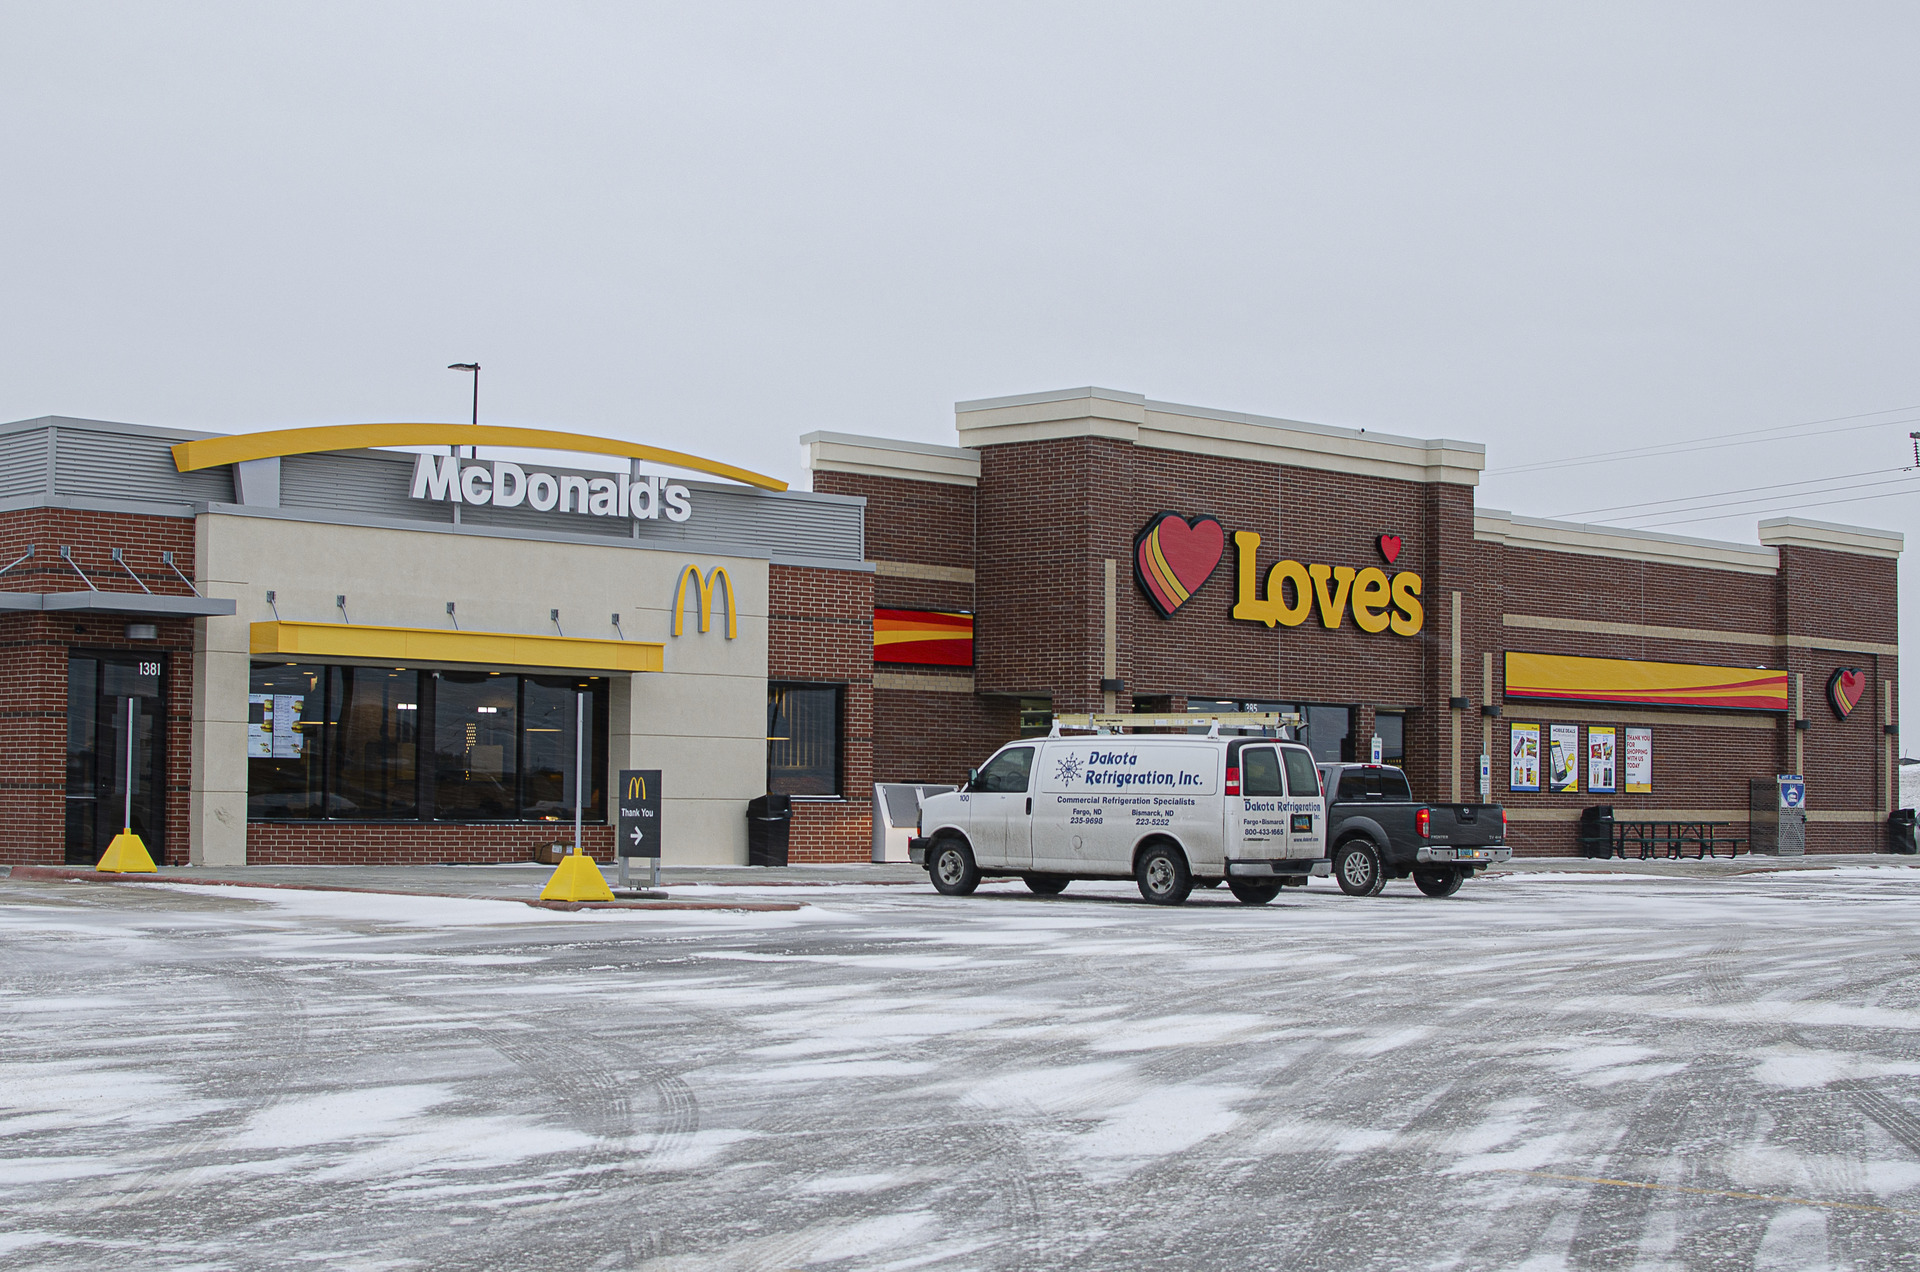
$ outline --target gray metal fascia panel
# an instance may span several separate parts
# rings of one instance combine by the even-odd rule
[[[195,617],[232,616],[238,611],[233,599],[88,591],[43,594],[42,608],[48,611],[81,611],[97,613],[117,613],[159,617]]]
[[[195,516],[197,505],[189,503],[162,503],[77,496],[38,494],[0,499],[0,513],[37,508],[55,508],[189,519]]]
[[[43,607],[43,597],[42,593],[24,592],[0,592],[0,612],[40,611]]]

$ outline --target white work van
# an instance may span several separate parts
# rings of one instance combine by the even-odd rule
[[[1036,893],[1058,894],[1074,879],[1134,878],[1148,902],[1180,905],[1194,887],[1227,883],[1239,901],[1264,905],[1286,886],[1328,873],[1325,805],[1313,756],[1305,746],[1276,738],[1138,734],[1025,740],[1006,745],[975,772],[960,791],[926,797],[921,806],[920,833],[909,844],[911,860],[926,866],[937,890],[950,895],[971,894],[983,877],[1020,876]]]

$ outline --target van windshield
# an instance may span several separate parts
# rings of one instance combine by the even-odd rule
[[[1340,801],[1374,801],[1411,802],[1410,788],[1403,773],[1396,769],[1384,767],[1346,770],[1341,774],[1336,798]]]

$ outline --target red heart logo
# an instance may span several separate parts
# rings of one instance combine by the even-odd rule
[[[1380,553],[1389,564],[1395,563],[1404,543],[1402,537],[1397,535],[1383,534],[1378,537],[1378,545]]]
[[[1866,678],[1861,668],[1845,668],[1836,671],[1830,679],[1828,686],[1829,700],[1837,716],[1844,721],[1861,700],[1866,689]]]
[[[1184,518],[1176,513],[1160,513],[1136,537],[1135,565],[1137,581],[1161,615],[1168,618],[1211,577],[1223,554],[1225,539],[1223,527],[1214,517]]]

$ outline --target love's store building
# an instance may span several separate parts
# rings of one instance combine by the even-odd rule
[[[1322,760],[1382,759],[1405,767],[1419,798],[1503,803],[1518,853],[1574,854],[1584,808],[1611,806],[1617,822],[1747,841],[1760,803],[1804,791],[1806,851],[1880,851],[1897,797],[1897,533],[1784,517],[1760,522],[1758,546],[1517,516],[1475,506],[1484,446],[1409,438],[1174,404],[1095,387],[958,404],[956,447],[825,432],[805,436],[814,490],[866,500],[866,550],[874,568],[873,756],[877,782],[954,781],[1006,739],[1044,731],[1051,712],[1299,709],[1306,741]]]

